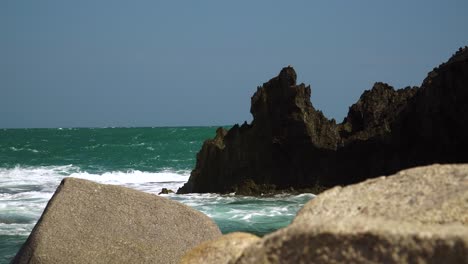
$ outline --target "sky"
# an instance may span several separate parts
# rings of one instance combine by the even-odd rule
[[[284,66],[293,65],[300,81],[311,85],[313,105],[327,116],[341,122],[352,104],[377,81],[385,82],[397,88],[420,85],[427,73],[450,57],[459,47],[468,45],[468,0],[440,1],[394,1],[372,0],[340,1],[335,0],[311,1],[241,0],[233,1],[209,0],[187,1],[55,0],[1,0],[0,5],[0,128],[72,127],[104,127],[230,125],[251,120],[250,99],[257,87],[277,75]]]

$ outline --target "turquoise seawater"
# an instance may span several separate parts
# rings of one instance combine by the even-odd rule
[[[157,195],[163,187],[175,190],[187,181],[191,170],[195,166],[196,155],[205,139],[212,138],[217,127],[168,127],[166,128],[82,128],[60,129],[0,129],[0,263],[8,263],[27,238],[57,186],[64,177],[75,177],[87,179],[102,183],[120,185]],[[224,233],[242,231],[263,235],[288,225],[302,205],[312,198],[313,194],[291,195],[282,195],[271,197],[259,198],[230,195],[206,194],[195,194],[181,195],[171,194],[165,196],[193,207],[203,212],[213,219]]]

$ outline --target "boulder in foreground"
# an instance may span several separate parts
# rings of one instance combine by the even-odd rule
[[[320,194],[304,206],[290,226],[269,235],[245,249],[240,258],[231,263],[248,263],[468,263],[468,165],[433,165],[402,171],[393,176],[377,178],[343,188],[337,187]]]
[[[203,242],[217,237],[221,235],[220,231],[213,221],[203,214],[180,203],[161,197],[118,186],[100,184],[85,180],[73,178],[66,178],[62,182],[49,202],[43,214],[27,240],[11,263],[177,263],[184,254],[191,248]]]
[[[205,242],[189,251],[186,255],[182,257],[180,264],[226,264],[238,258],[246,247],[253,243],[261,239],[253,234],[238,232],[227,234],[213,240]]]

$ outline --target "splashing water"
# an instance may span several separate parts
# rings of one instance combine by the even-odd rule
[[[0,263],[8,263],[28,236],[63,177],[76,177],[101,183],[118,185],[158,195],[162,188],[167,188],[175,191],[188,180],[190,171],[194,165],[196,152],[200,149],[203,140],[214,135],[216,127],[201,127],[196,128],[134,128],[80,129],[38,129],[4,130],[0,131]],[[302,205],[315,196],[311,194],[291,195],[280,195],[269,197],[248,197],[229,195],[207,194],[191,194],[183,195],[169,194],[164,196],[192,207],[206,214],[216,222],[223,233],[242,231],[263,235],[288,225]]]

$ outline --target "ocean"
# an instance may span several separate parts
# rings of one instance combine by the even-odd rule
[[[196,155],[205,139],[214,137],[216,127],[157,127],[155,128],[70,128],[38,129],[0,129],[0,263],[8,263],[25,241],[61,180],[65,177],[77,177],[102,183],[119,185],[158,195],[162,188],[168,188],[175,191],[188,180],[191,169],[195,166]],[[210,194],[191,194],[183,195],[169,194],[164,196],[192,207],[206,214],[216,222],[223,233],[242,231],[253,233],[261,236],[288,225],[301,207],[315,195],[311,194],[291,195],[278,195],[270,197],[247,197],[243,196]]]

